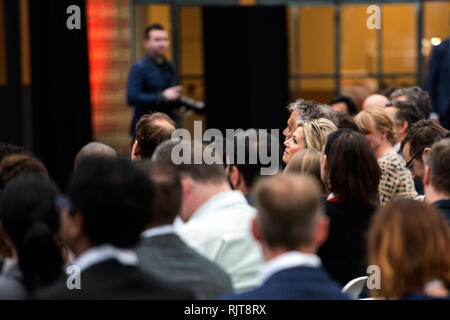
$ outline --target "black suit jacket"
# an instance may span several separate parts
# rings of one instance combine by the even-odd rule
[[[366,259],[366,251],[367,243],[366,234],[368,230],[371,218],[375,208],[370,206],[357,206],[349,204],[332,202],[326,201],[326,213],[330,220],[329,235],[327,240],[317,252],[320,257],[325,268],[333,278],[337,280],[343,286],[351,280],[358,277],[367,275],[366,270],[367,266]]]
[[[153,275],[144,272],[134,266],[121,265],[116,259],[110,259],[92,266],[81,272],[81,289],[67,289],[66,280],[58,282],[51,286],[41,290],[36,294],[34,298],[39,299],[63,300],[108,299],[163,299],[167,300],[178,299],[193,299],[193,294],[184,289],[181,289],[174,285],[161,280]]]
[[[211,299],[219,297],[232,292],[232,286],[230,278],[223,269],[216,264],[201,255],[192,249],[177,235],[173,233],[142,239],[140,245],[135,249],[139,260],[139,266],[144,270],[152,273],[163,279],[193,291],[197,299]]]
[[[176,121],[178,120],[172,111],[174,104],[168,102],[161,93],[165,89],[176,85],[176,74],[172,63],[168,61],[158,65],[151,57],[147,55],[131,67],[127,85],[127,98],[128,104],[135,107],[135,111],[132,122],[131,129],[131,134],[135,137],[135,127],[140,117],[145,114],[156,111],[163,112],[167,114]]]

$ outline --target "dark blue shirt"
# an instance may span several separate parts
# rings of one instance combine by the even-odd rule
[[[168,102],[162,94],[163,90],[176,85],[176,74],[172,63],[165,60],[160,65],[148,55],[133,65],[130,71],[127,86],[127,100],[128,104],[135,107],[135,109],[130,132],[134,139],[136,132],[136,124],[141,116],[152,111],[157,111],[166,113],[173,119],[177,121],[176,117],[173,113],[174,104]]]

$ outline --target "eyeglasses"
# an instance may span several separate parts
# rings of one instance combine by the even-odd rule
[[[74,211],[74,205],[67,199],[61,196],[57,196],[55,200],[55,206],[60,210],[67,208],[70,212]]]
[[[409,168],[407,169],[412,170],[412,168],[410,167],[414,159],[415,159],[424,152],[422,151],[424,150],[421,150],[415,154],[406,164],[406,168]]]

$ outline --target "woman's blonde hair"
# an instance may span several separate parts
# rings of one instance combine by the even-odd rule
[[[284,174],[291,173],[308,174],[315,177],[321,185],[322,189],[322,193],[325,194],[325,187],[321,179],[320,170],[320,161],[321,153],[316,150],[307,148],[299,151],[295,153],[288,163],[284,171]]]
[[[368,134],[375,130],[379,132],[385,131],[387,135],[387,140],[393,145],[397,144],[396,137],[395,126],[394,122],[390,116],[386,112],[383,107],[373,107],[362,111],[357,114],[354,119],[360,131],[364,134]]]
[[[329,120],[324,118],[320,118],[320,119],[308,121],[302,120],[296,121],[297,128],[302,127],[305,143],[306,148],[315,149],[313,150],[321,151],[327,140],[328,135],[333,132],[337,130],[337,128],[335,124]]]
[[[399,199],[391,202],[373,215],[368,237],[368,253],[370,265],[376,265],[380,268],[381,288],[371,290],[371,296],[376,297],[382,297],[388,299],[401,299],[413,294],[422,292],[426,283],[435,280],[439,280],[450,290],[450,230],[444,215],[435,208],[422,202],[409,199]]]

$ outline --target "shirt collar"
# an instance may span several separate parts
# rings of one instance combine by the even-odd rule
[[[195,211],[191,218],[192,219],[197,218],[208,213],[213,213],[218,211],[216,210],[222,209],[229,206],[233,206],[239,204],[244,204],[248,206],[248,202],[244,196],[240,191],[234,190],[229,191],[221,192],[211,197],[202,205]]]
[[[71,265],[75,265],[79,267],[81,272],[94,265],[105,261],[111,259],[116,259],[120,263],[124,265],[137,265],[138,261],[137,256],[132,250],[126,249],[120,249],[113,246],[109,244],[105,244],[93,247],[81,254]]]
[[[171,225],[167,224],[167,225],[158,226],[156,227],[150,228],[141,233],[140,237],[144,239],[158,236],[162,235],[173,234],[175,231],[175,229],[173,225]]]
[[[315,254],[310,254],[302,253],[298,251],[290,251],[280,255],[273,259],[267,262],[265,266],[263,267],[259,277],[260,281],[260,284],[262,284],[268,280],[272,276],[276,273],[283,270],[295,267],[304,266],[313,267],[317,267],[321,266],[321,261],[319,257]]]

